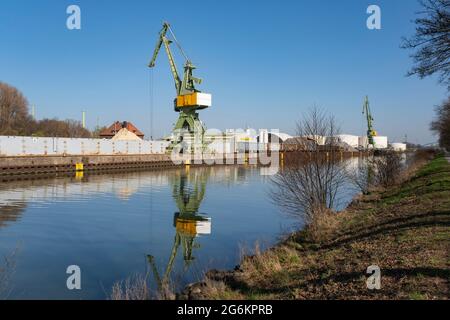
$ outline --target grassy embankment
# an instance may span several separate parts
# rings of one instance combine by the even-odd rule
[[[183,298],[232,299],[443,299],[449,298],[450,263],[449,259],[450,239],[450,165],[443,156],[439,156],[414,173],[411,178],[397,186],[381,191],[375,191],[366,196],[362,196],[334,219],[323,231],[323,238],[319,241],[312,241],[305,231],[293,234],[279,245],[265,252],[258,252],[253,256],[243,258],[240,267],[234,271],[226,272],[213,271],[208,273],[206,281],[186,290]],[[366,268],[371,265],[378,265],[381,270],[381,290],[368,290],[366,286]]]

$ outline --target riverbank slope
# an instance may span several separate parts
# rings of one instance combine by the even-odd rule
[[[306,231],[298,232],[289,236],[285,241],[270,250],[263,252],[256,251],[256,255],[244,257],[240,265],[233,271],[208,271],[205,281],[187,287],[178,298],[185,299],[449,299],[450,263],[449,259],[450,239],[450,165],[444,156],[438,156],[420,169],[405,182],[388,190],[374,192],[355,201],[343,212],[339,213],[323,230],[323,239],[313,241]],[[377,290],[369,290],[366,284],[367,276],[367,266],[378,265],[381,272],[381,288]]]

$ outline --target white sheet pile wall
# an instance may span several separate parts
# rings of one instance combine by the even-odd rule
[[[92,155],[137,154],[164,154],[169,143],[165,141],[148,141],[144,140],[138,141],[117,141],[106,139],[70,138],[58,138],[7,136],[0,136],[0,156],[15,156],[38,155]]]

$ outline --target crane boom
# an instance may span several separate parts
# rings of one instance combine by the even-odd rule
[[[152,58],[148,66],[151,68],[155,66],[156,59],[163,43],[168,57],[170,68],[174,79],[176,91],[178,96],[181,92],[182,81],[180,79],[176,66],[176,64],[170,49],[170,44],[171,42],[166,36],[167,31],[170,30],[170,25],[164,21],[163,27],[160,32],[160,35],[157,42]]]

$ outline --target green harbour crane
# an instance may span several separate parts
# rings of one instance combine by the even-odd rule
[[[368,97],[369,96],[366,96],[364,102],[363,109],[362,113],[365,114],[367,123],[367,133],[368,145],[374,147],[374,137],[377,136],[377,132],[373,129],[373,117],[371,113]]]
[[[171,72],[174,80],[176,92],[176,97],[174,100],[174,110],[180,114],[172,132],[172,139],[171,144],[168,149],[169,152],[183,140],[183,134],[187,133],[194,139],[200,139],[203,146],[203,136],[205,132],[205,128],[203,124],[200,120],[198,111],[211,106],[211,94],[203,93],[194,86],[197,84],[201,84],[202,80],[193,76],[193,71],[196,67],[192,63],[183,50],[171,28],[169,23],[164,22],[157,41],[152,58],[148,66],[151,68],[155,67],[156,59],[163,44],[168,58]],[[184,67],[184,72],[182,81],[170,47],[171,43],[175,43],[185,60]]]

